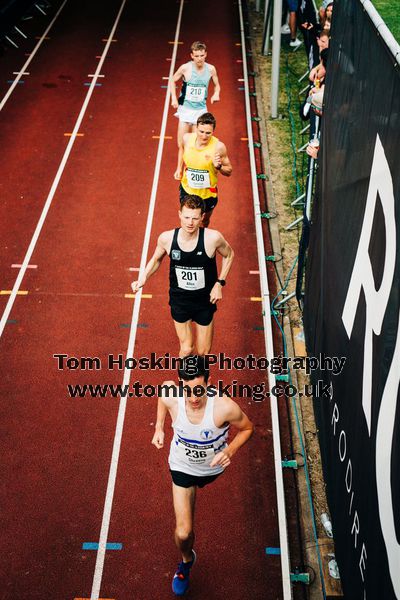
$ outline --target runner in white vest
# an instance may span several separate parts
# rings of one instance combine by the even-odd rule
[[[202,42],[196,41],[191,46],[191,58],[192,60],[180,66],[173,76],[170,82],[171,100],[171,106],[178,110],[175,114],[179,119],[178,132],[177,137],[178,147],[181,146],[183,134],[196,130],[196,125],[198,117],[202,114],[207,112],[207,101],[209,81],[212,79],[214,86],[214,92],[210,100],[211,104],[220,100],[220,86],[215,66],[205,62],[207,56],[206,45]],[[182,86],[179,98],[177,98],[176,87],[176,83],[182,79]]]
[[[237,403],[227,396],[217,396],[216,389],[210,387],[207,391],[208,370],[203,356],[188,356],[182,360],[182,367],[178,371],[180,382],[179,387],[172,381],[163,382],[164,389],[158,403],[156,427],[152,442],[159,449],[164,447],[164,424],[167,412],[170,412],[174,434],[170,446],[169,463],[173,484],[173,501],[176,519],[175,542],[182,555],[182,559],[172,581],[172,589],[177,596],[183,595],[188,591],[190,570],[197,558],[193,549],[194,539],[193,523],[197,487],[203,487],[216,479],[230,463],[232,457],[242,445],[246,443],[253,433],[253,425]],[[239,431],[229,444],[227,439],[231,424]]]

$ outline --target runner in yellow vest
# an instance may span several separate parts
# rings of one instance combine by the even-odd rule
[[[197,195],[205,201],[206,210],[203,216],[203,226],[208,227],[212,212],[218,201],[218,194],[217,181],[219,172],[225,176],[230,176],[232,172],[232,166],[228,157],[225,145],[213,135],[216,124],[214,116],[210,113],[205,113],[198,118],[196,132],[183,135],[183,143],[179,150],[177,167],[174,177],[181,182],[180,187],[180,201],[187,195]]]

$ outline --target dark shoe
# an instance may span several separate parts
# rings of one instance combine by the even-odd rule
[[[193,558],[190,562],[180,562],[177,570],[174,576],[172,583],[172,589],[175,595],[179,596],[183,596],[188,591],[189,587],[189,579],[190,571],[194,564],[196,560],[196,554],[194,550],[192,550]]]

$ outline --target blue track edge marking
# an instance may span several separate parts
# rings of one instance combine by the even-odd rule
[[[82,549],[85,550],[98,550],[99,546],[99,544],[94,542],[86,542],[82,544]],[[122,550],[122,543],[107,543],[106,546],[106,550]]]
[[[266,547],[265,550],[266,554],[269,555],[280,555],[281,553],[281,551],[279,547],[278,548],[274,547]]]

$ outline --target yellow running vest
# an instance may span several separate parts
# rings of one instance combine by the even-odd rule
[[[188,194],[193,194],[205,199],[212,197],[217,197],[217,182],[218,172],[215,168],[212,162],[215,154],[218,139],[212,135],[206,147],[198,149],[195,145],[197,133],[191,133],[183,154],[184,170],[181,185]]]

